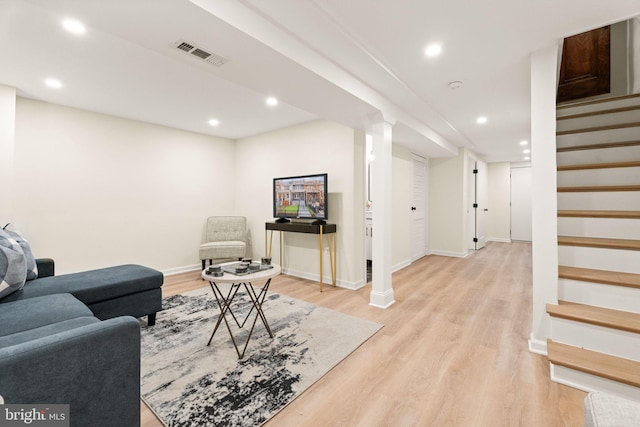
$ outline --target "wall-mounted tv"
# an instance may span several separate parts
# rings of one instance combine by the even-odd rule
[[[288,218],[303,219],[310,219],[318,221],[323,221],[328,219],[328,203],[327,173],[319,174],[277,178],[273,178],[273,216],[282,222],[286,222]]]

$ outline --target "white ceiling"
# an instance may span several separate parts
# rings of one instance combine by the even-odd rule
[[[16,87],[20,96],[232,139],[236,139],[324,117],[363,130],[378,113],[394,122],[394,140],[425,156],[447,156],[457,147],[468,147],[488,161],[522,161],[521,140],[530,138],[529,55],[568,36],[640,14],[640,0],[489,0],[480,2],[471,0],[203,0],[0,0],[0,84]],[[229,60],[219,67],[205,63],[172,47],[181,38]],[[87,25],[87,34],[77,37],[62,29],[61,20],[70,16]],[[424,49],[431,41],[443,44],[443,53],[437,58],[425,58]],[[42,83],[49,76],[63,81],[63,89],[51,90]],[[277,96],[281,103],[273,109],[265,105],[266,96]],[[451,91],[446,84],[455,80],[463,81],[463,87]],[[474,121],[479,114],[489,118],[482,127]],[[212,128],[206,122],[215,116],[221,124]]]

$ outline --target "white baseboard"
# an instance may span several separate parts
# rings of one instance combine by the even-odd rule
[[[452,257],[463,258],[467,257],[469,253],[467,252],[453,252],[449,251],[431,250],[430,253],[432,255],[436,255]]]
[[[410,260],[405,260],[393,266],[392,267],[392,272],[396,272],[412,264]]]
[[[318,274],[299,271],[287,268],[283,268],[283,273],[288,275],[305,279],[313,281],[318,282],[320,278]],[[362,280],[354,282],[345,281],[337,278],[336,281],[336,286],[339,287],[352,290],[356,290],[361,288],[365,286],[366,282]],[[323,286],[333,286],[331,282],[331,274],[323,274]]]
[[[542,341],[535,338],[534,337],[532,332],[528,341],[529,350],[530,352],[546,356],[548,356],[547,343],[546,341]]]
[[[193,264],[195,265],[190,265],[186,266],[171,268],[172,269],[161,270],[161,271],[165,276],[169,276],[188,272],[196,271],[200,271],[201,269],[201,265],[199,264]]]
[[[380,292],[372,290],[370,294],[370,301],[369,305],[378,308],[385,309],[389,307],[395,303],[394,294],[393,289],[389,289],[384,292]]]
[[[487,241],[497,242],[506,243],[510,243],[512,242],[510,238],[502,238],[494,237],[491,237],[487,238]]]

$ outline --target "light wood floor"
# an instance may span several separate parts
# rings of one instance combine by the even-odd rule
[[[386,310],[368,306],[371,285],[356,291],[330,287],[320,294],[317,283],[282,275],[273,280],[270,290],[383,324],[384,328],[269,421],[267,427],[296,426],[583,426],[582,403],[585,393],[550,381],[547,358],[528,352],[527,341],[531,326],[531,245],[526,243],[492,243],[464,259],[436,256],[428,256],[393,274],[393,283],[396,303]],[[167,277],[164,290],[165,296],[204,286],[197,272]],[[143,403],[142,426],[162,426]],[[163,322],[161,312],[157,322]]]

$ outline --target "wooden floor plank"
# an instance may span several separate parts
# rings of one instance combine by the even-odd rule
[[[270,290],[335,310],[383,324],[384,328],[291,403],[267,423],[266,427],[295,426],[443,426],[582,425],[584,392],[550,381],[547,357],[529,353],[527,342],[531,329],[532,286],[531,243],[491,243],[463,259],[433,255],[425,257],[393,274],[395,304],[385,310],[369,306],[370,284],[356,291],[330,287],[319,293],[317,282],[281,275],[273,280]],[[163,290],[165,295],[187,291],[189,279],[194,289],[204,286],[197,273],[189,273],[180,278],[168,277]],[[144,404],[142,420],[145,427],[161,427],[160,423]],[[162,322],[162,313],[158,313],[158,323]]]

